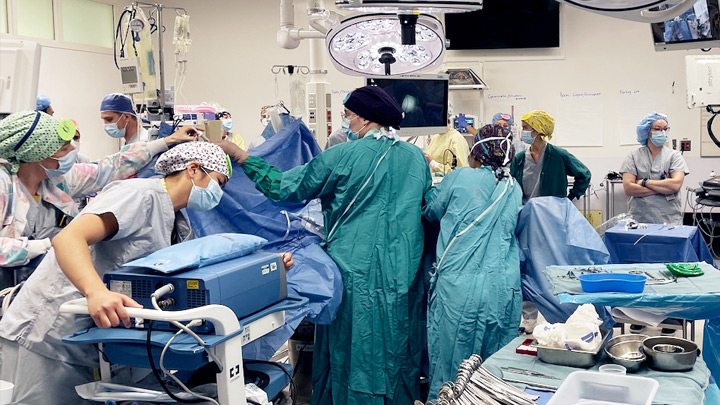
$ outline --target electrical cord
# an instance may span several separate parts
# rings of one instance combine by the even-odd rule
[[[196,393],[192,391],[174,375],[170,371],[164,367],[164,360],[167,350],[176,337],[185,331],[181,329],[172,336],[168,341],[164,347],[161,353],[160,358],[160,367],[164,374],[169,377],[174,381],[187,393],[200,399],[214,403],[216,405],[220,404],[212,398],[201,395]],[[199,324],[202,322],[199,320],[194,320],[188,323],[187,327],[191,327]]]
[[[149,363],[154,376],[163,389],[171,398],[177,402],[186,403],[196,403],[205,402],[205,400],[197,399],[192,400],[184,399],[177,397],[167,386],[163,379],[161,378],[160,373],[155,364],[154,359],[152,354],[151,337],[153,322],[151,319],[148,323],[147,335],[146,344],[147,354]]]
[[[203,348],[208,355],[217,365],[219,370],[223,371],[223,365],[220,361],[210,349],[206,347],[206,344],[203,339],[199,337],[196,333],[186,326],[179,322],[175,321],[171,321],[170,323],[177,328],[182,330],[195,339],[199,345]],[[151,294],[151,301],[153,308],[159,311],[163,311],[156,299],[174,291],[174,286],[171,284],[166,284]]]
[[[273,366],[278,368],[283,371],[283,372],[288,378],[290,382],[291,390],[290,388],[291,401],[292,405],[296,405],[296,388],[294,380],[292,375],[288,372],[286,368],[279,364],[274,362],[259,360],[243,360],[244,364],[264,364]]]

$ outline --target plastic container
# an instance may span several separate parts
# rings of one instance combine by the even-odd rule
[[[4,380],[0,380],[0,405],[11,404],[14,387],[14,384]]]
[[[638,293],[642,293],[647,279],[645,275],[618,273],[593,273],[591,274],[585,274],[578,276],[582,288],[584,292],[592,293],[597,292],[615,292]]]
[[[606,364],[599,367],[599,371],[600,373],[604,373],[616,375],[626,375],[627,370],[624,366],[616,364]]]
[[[595,404],[600,405],[651,405],[659,386],[658,382],[651,378],[584,371],[577,371],[568,375],[550,400],[547,405]]]

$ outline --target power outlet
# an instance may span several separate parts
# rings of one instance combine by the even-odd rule
[[[682,152],[691,150],[691,141],[687,139],[684,139],[680,141],[680,151]]]

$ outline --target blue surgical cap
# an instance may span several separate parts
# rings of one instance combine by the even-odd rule
[[[492,118],[492,124],[494,125],[500,120],[506,120],[511,128],[515,122],[510,114],[502,113],[496,113]]]
[[[51,101],[47,96],[40,94],[37,96],[36,103],[36,111],[43,111],[47,109],[51,104]]]
[[[638,142],[644,146],[646,146],[649,137],[649,133],[653,123],[658,120],[661,119],[665,121],[669,124],[668,119],[666,115],[655,112],[647,114],[636,127],[637,137]]]
[[[120,93],[113,93],[104,97],[101,103],[100,112],[113,112],[129,114],[136,116],[133,106],[132,98]]]

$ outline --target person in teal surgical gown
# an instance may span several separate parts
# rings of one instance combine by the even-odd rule
[[[343,275],[343,299],[336,318],[330,326],[317,325],[313,371],[313,404],[361,405],[388,404],[407,405],[420,398],[419,383],[422,329],[420,325],[422,281],[418,271],[424,242],[421,214],[423,198],[431,183],[430,170],[422,150],[389,133],[389,126],[398,126],[402,120],[402,109],[379,87],[366,86],[353,91],[344,103],[343,128],[350,141],[329,148],[305,165],[283,172],[225,142],[220,144],[265,195],[276,201],[297,201],[319,198],[322,205],[326,232],[325,249],[338,265]]]
[[[514,233],[522,203],[522,189],[510,175],[506,166],[513,158],[512,136],[508,129],[497,126],[487,125],[481,129],[475,137],[475,144],[471,149],[470,168],[461,168],[452,172],[435,188],[430,191],[423,214],[428,221],[440,221],[440,231],[437,246],[437,259],[431,279],[428,303],[428,345],[430,364],[430,395],[434,398],[443,382],[454,380],[459,364],[473,353],[485,359],[516,337],[521,315],[521,290],[518,245]]]

